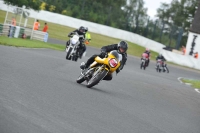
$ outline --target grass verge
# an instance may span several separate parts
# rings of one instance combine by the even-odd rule
[[[65,48],[65,46],[64,45],[56,44],[52,44],[39,41],[35,40],[24,39],[18,38],[9,38],[4,36],[0,36],[0,43],[1,45],[12,46],[19,47],[34,48],[49,48],[55,50],[63,51]]]
[[[200,80],[186,79],[182,79],[182,82],[186,83],[190,83],[191,84],[193,88],[200,89]]]

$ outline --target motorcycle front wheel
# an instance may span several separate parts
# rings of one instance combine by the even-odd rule
[[[95,85],[99,83],[100,79],[101,80],[107,75],[108,71],[104,69],[103,69],[91,77],[86,86],[89,88],[90,88]]]
[[[83,82],[84,80],[85,82],[85,78],[84,74],[81,73],[81,74],[76,81],[78,82],[76,83],[80,83],[79,84]]]
[[[142,62],[140,66],[141,70],[142,69],[144,62]]]
[[[70,57],[69,56],[72,50],[72,48],[70,47],[67,53],[66,58],[66,59],[70,60]]]

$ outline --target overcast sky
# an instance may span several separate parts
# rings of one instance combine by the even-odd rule
[[[148,8],[148,13],[147,11],[148,15],[152,18],[155,18],[155,16],[157,12],[157,8],[159,8],[161,4],[161,2],[169,3],[173,0],[144,0],[145,4],[145,5],[143,6]]]

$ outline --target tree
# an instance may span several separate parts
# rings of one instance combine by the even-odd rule
[[[127,17],[127,22],[130,24],[126,24],[132,27],[134,27],[134,32],[136,33],[140,32],[139,29],[139,27],[144,27],[145,23],[145,22],[149,21],[147,19],[148,14],[147,16],[147,10],[148,9],[144,8],[144,1],[142,0],[129,0],[128,4],[126,5],[124,10],[125,10]]]
[[[4,3],[10,5],[19,6],[17,7],[22,7],[23,5],[27,6],[25,7],[29,9],[30,8],[31,8],[35,10],[40,10],[40,6],[42,2],[40,1],[42,0],[4,0]]]
[[[49,11],[53,12],[56,8],[54,5],[50,5],[49,10]]]
[[[177,31],[175,32],[179,32],[180,28],[184,30],[183,38],[181,42],[182,44],[186,44],[186,41],[185,43],[188,34],[188,30],[190,27],[192,21],[194,17],[195,12],[198,6],[199,0],[172,0],[172,1],[170,4],[162,3],[160,7],[160,8],[157,9],[157,17],[158,17],[163,21],[165,18],[166,20],[165,22],[169,27],[174,28],[170,30],[172,31],[176,26]]]
[[[42,3],[40,6],[40,10],[46,10],[46,4],[47,3],[43,2]]]

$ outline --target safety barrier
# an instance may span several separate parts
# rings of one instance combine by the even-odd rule
[[[45,41],[46,38],[45,38],[48,33],[36,30],[33,30],[33,31],[31,39],[42,41],[46,42],[48,40]]]
[[[30,38],[30,39],[42,41],[47,42],[48,38],[48,33],[40,31],[34,30],[30,28],[16,26],[12,26],[9,24],[0,24],[0,35],[9,36],[7,37],[23,38],[26,36],[26,38]]]
[[[10,25],[5,24],[7,25],[0,24],[2,25],[2,33],[1,31],[0,35],[4,35],[8,36],[10,28]]]

